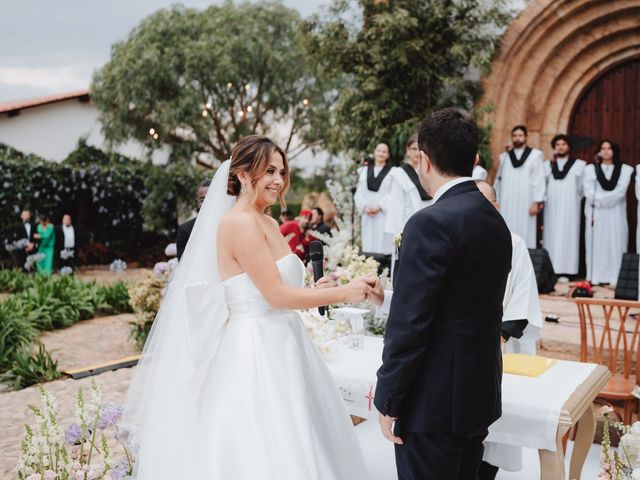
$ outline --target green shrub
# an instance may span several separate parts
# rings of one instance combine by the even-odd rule
[[[32,278],[21,271],[16,269],[4,269],[0,268],[0,293],[17,293],[29,287],[32,283]]]
[[[13,358],[10,370],[0,374],[0,381],[7,384],[16,389],[26,388],[27,386],[54,380],[61,376],[58,367],[57,361],[54,361],[46,350],[43,344],[39,343],[37,351],[33,353],[25,349],[18,351]]]
[[[10,298],[0,303],[0,371],[4,370],[10,366],[16,354],[31,343],[37,331],[29,320],[28,316],[24,314],[15,298]]]
[[[129,313],[133,312],[132,306],[130,304],[130,299],[127,284],[123,281],[119,281],[111,285],[99,286],[96,291],[104,306],[95,309],[99,310],[105,314],[110,314]]]

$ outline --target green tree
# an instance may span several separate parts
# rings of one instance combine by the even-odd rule
[[[506,11],[504,1],[461,0],[334,0],[326,16],[314,16],[304,24],[309,51],[315,59],[342,83],[335,105],[330,140],[330,150],[356,154],[372,150],[377,142],[389,142],[394,160],[402,159],[405,141],[428,112],[447,106],[454,106],[471,111],[481,91],[480,75],[488,69],[501,31],[512,16]]]
[[[142,21],[125,40],[112,46],[111,60],[95,74],[92,85],[92,97],[100,110],[105,137],[117,144],[133,138],[143,143],[151,150],[170,145],[173,159],[222,160],[228,158],[236,139],[251,133],[274,135],[292,158],[307,149],[321,146],[328,117],[326,110],[331,94],[322,78],[320,67],[308,60],[298,13],[276,1],[235,4],[229,1],[222,5],[196,10],[178,6],[158,11]]]

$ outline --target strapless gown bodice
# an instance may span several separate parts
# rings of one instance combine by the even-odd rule
[[[245,316],[266,314],[283,313],[287,311],[273,309],[267,302],[246,273],[241,273],[231,277],[223,282],[227,304],[230,312],[230,317],[237,317],[241,315]],[[283,283],[288,285],[301,287],[304,285],[305,273],[305,266],[295,254],[289,254],[275,262]]]
[[[205,377],[201,394],[203,439],[199,444],[207,446],[201,457],[206,464],[205,479],[262,480],[364,480],[368,475],[351,420],[331,374],[310,338],[299,314],[292,310],[276,310],[271,307],[245,272],[222,281],[229,313],[220,342],[220,346]],[[276,262],[283,284],[303,287],[305,268],[299,258],[291,253]]]

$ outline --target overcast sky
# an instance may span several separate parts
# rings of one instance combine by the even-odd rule
[[[0,31],[2,35],[0,45],[0,103],[86,88],[89,86],[92,73],[109,59],[110,47],[113,43],[124,38],[140,20],[157,10],[178,2],[170,0],[2,0],[2,13],[0,17]],[[304,17],[318,11],[320,7],[329,4],[331,0],[284,0],[285,5],[299,10]],[[221,0],[186,0],[179,2],[189,7],[203,8],[211,4],[222,3]]]

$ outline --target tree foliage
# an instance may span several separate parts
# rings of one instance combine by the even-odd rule
[[[330,90],[323,80],[322,70],[307,58],[298,12],[275,1],[235,4],[229,1],[199,11],[178,6],[158,11],[142,21],[125,40],[113,45],[110,61],[93,76],[92,96],[101,112],[100,118],[106,138],[118,144],[134,138],[152,149],[171,146],[174,159],[197,157],[201,160],[227,159],[237,138],[253,133],[274,135],[293,157],[310,147],[320,147],[328,117],[326,106],[331,100]]]
[[[488,69],[501,31],[510,18],[503,0],[486,1],[481,0],[334,0],[326,16],[315,16],[304,24],[308,47],[314,58],[342,83],[335,106],[331,137],[332,150],[360,153],[372,150],[377,142],[389,142],[394,159],[400,159],[404,152],[404,143],[427,112],[452,105],[471,112],[480,92],[480,75]]]

